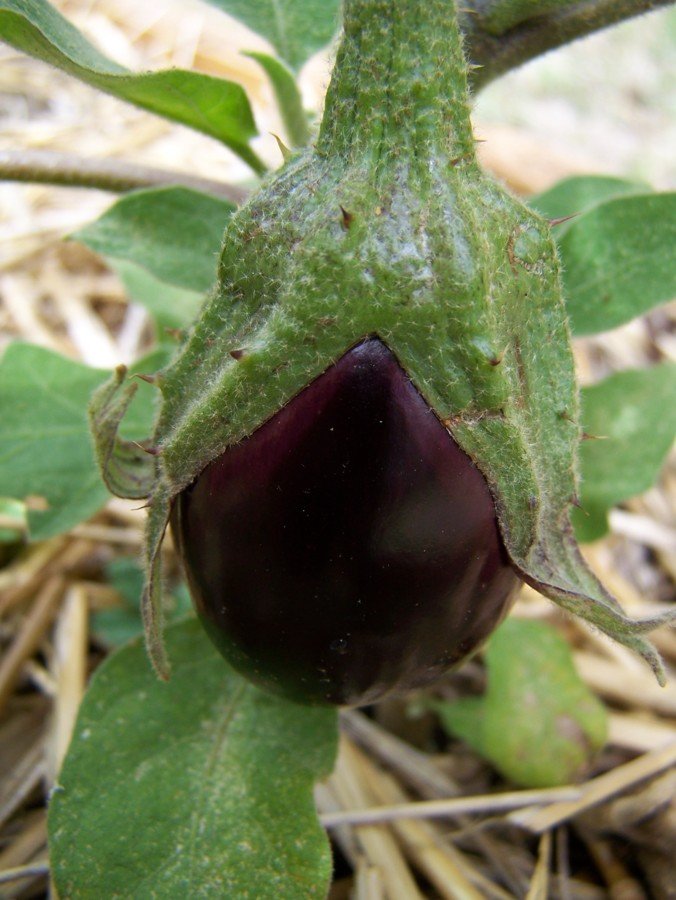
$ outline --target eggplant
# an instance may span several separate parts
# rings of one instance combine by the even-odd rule
[[[375,337],[357,344],[248,438],[224,450],[175,501],[171,524],[184,564],[197,613],[214,643],[234,667],[260,686],[302,702],[356,705],[373,702],[387,694],[425,686],[462,661],[480,645],[505,615],[519,583],[500,536],[493,499],[482,474],[449,434],[384,343]]]
[[[122,369],[97,391],[89,408],[97,456],[108,487],[117,495],[147,499],[145,627],[150,659],[162,679],[170,673],[162,637],[161,546],[171,516],[198,612],[228,659],[263,685],[312,702],[357,703],[432,681],[478,646],[506,609],[518,578],[645,658],[663,682],[662,661],[644,634],[673,617],[673,612],[633,621],[589,569],[577,546],[569,514],[577,502],[577,451],[582,436],[574,363],[557,253],[549,224],[480,169],[470,120],[467,70],[454,2],[439,0],[344,0],[342,36],[316,143],[291,155],[230,219],[223,237],[216,285],[173,362],[153,378],[162,398],[153,434],[143,447],[121,438],[117,430],[134,392]]]

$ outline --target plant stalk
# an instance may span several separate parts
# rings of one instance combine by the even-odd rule
[[[452,9],[456,3],[442,0],[346,0],[344,7],[344,33],[328,92],[317,148],[319,154],[357,157],[364,152],[381,160],[395,156],[420,160],[434,149],[443,150],[451,157],[473,157],[474,145],[469,118],[467,84],[460,32]]]
[[[544,53],[597,31],[635,16],[672,5],[674,0],[583,0],[576,2],[560,0],[554,9],[551,0],[540,3],[525,3],[521,0],[470,0],[461,11],[461,26],[465,36],[466,53],[473,67],[469,76],[472,90],[476,92],[500,76]],[[523,9],[528,5],[532,12],[526,18]],[[497,32],[496,24],[505,29]]]
[[[187,174],[179,171],[143,166],[112,159],[98,159],[56,152],[31,150],[27,151],[0,151],[0,180],[50,184],[60,186],[91,188],[116,193],[140,189],[170,186],[182,186],[227,199],[236,204],[242,203],[248,193],[244,188],[218,181]]]

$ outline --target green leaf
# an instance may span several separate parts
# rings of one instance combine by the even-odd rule
[[[582,420],[586,434],[603,439],[584,441],[579,452],[582,477],[580,509],[574,511],[573,519],[578,539],[585,541],[595,540],[607,532],[607,512],[613,506],[650,488],[656,480],[665,458],[676,436],[676,364],[665,363],[648,369],[622,372],[582,391]]]
[[[32,540],[44,539],[65,531],[94,514],[108,500],[108,493],[102,483],[94,458],[87,420],[87,406],[90,395],[110,374],[105,371],[91,368],[48,350],[29,344],[15,343],[8,347],[0,363],[0,407],[4,411],[0,423],[0,494],[21,499],[34,498],[28,505],[28,524]],[[144,384],[140,400],[131,418],[131,430],[135,438],[141,438],[150,431],[153,413],[150,388]],[[142,371],[144,364],[140,363],[134,370]]]
[[[133,558],[123,556],[114,558],[105,567],[105,579],[117,592],[121,601],[121,606],[95,611],[91,617],[91,628],[96,637],[109,647],[117,647],[138,636],[141,632],[140,599],[143,589],[143,573],[138,564]]]
[[[102,255],[131,262],[145,269],[158,280],[195,292],[203,292],[211,288],[216,278],[218,255],[225,227],[235,207],[226,201],[179,186],[133,192],[116,201],[100,218],[71,235]]]
[[[336,715],[333,709],[302,707],[263,693],[236,675],[216,652],[195,620],[169,627],[167,635],[174,671],[168,685],[155,679],[139,640],[112,655],[96,673],[81,708],[70,748],[51,801],[48,820],[53,877],[60,896],[74,899],[99,897],[245,897],[287,900],[325,896],[331,872],[330,847],[316,817],[312,792],[314,781],[330,772],[336,747]]]
[[[127,261],[108,258],[107,262],[120,278],[131,301],[145,307],[154,320],[158,328],[157,340],[161,342],[167,339],[164,331],[184,328],[190,324],[196,316],[204,300],[203,294],[177,287],[159,280],[142,267]]]
[[[614,328],[673,298],[676,293],[676,192],[619,197],[603,203],[591,209],[573,222],[558,243],[563,267],[564,293],[573,331],[577,335],[588,335]]]
[[[546,218],[553,220],[578,215],[599,204],[615,197],[640,193],[645,193],[650,190],[648,185],[611,176],[592,175],[588,176],[573,176],[560,181],[547,191],[529,199],[527,204]],[[554,233],[559,241],[571,225],[573,220],[556,225]]]
[[[13,498],[0,496],[0,517],[2,520],[0,527],[0,544],[10,544],[21,541],[27,529],[27,512],[24,503]],[[0,560],[2,551],[0,547]]]
[[[288,138],[293,147],[303,147],[308,143],[310,136],[308,117],[304,110],[302,103],[302,98],[292,73],[278,60],[264,53],[249,52],[244,54],[258,62],[267,74],[273,88]]]
[[[309,57],[329,43],[337,31],[339,16],[339,0],[206,0],[212,5],[217,7],[241,21],[254,31],[265,37],[281,57],[297,72]]]
[[[136,559],[124,556],[115,558],[105,566],[105,577],[109,584],[118,592],[121,602],[120,606],[94,612],[92,616],[92,629],[97,638],[110,647],[117,647],[142,634],[141,604],[144,582],[144,573]],[[192,609],[191,600],[184,582],[180,582],[166,597],[167,602],[165,612],[169,622],[184,618]]]
[[[90,85],[149,111],[202,132],[221,141],[243,159],[256,172],[263,172],[266,168],[247,143],[257,132],[248,99],[241,85],[199,73],[176,69],[155,72],[133,73],[103,55],[45,0],[0,0],[0,38],[20,50],[59,68]]]
[[[508,619],[493,635],[487,648],[488,688],[484,698],[469,698],[454,702],[434,704],[445,729],[464,740],[492,763],[508,780],[525,787],[545,787],[569,783],[581,777],[585,772],[593,755],[602,748],[606,740],[607,720],[605,709],[576,673],[569,646],[553,628],[541,622]]]
[[[89,394],[108,374],[69,360],[55,353],[32,345],[16,343],[9,346],[0,362],[0,407],[4,411],[0,421],[0,494],[24,499],[37,497],[37,510],[35,500],[29,504],[28,520],[31,537],[37,540],[47,538],[66,530],[95,513],[107,500],[108,494],[101,482],[94,460],[88,431],[86,411]]]

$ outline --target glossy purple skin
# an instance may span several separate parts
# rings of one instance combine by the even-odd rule
[[[353,348],[247,439],[225,450],[175,501],[172,523],[197,612],[216,646],[235,668],[261,686],[301,702],[355,705],[371,702],[389,693],[428,685],[475,650],[499,623],[509,607],[519,579],[511,568],[498,531],[494,504],[483,476],[437,419],[389,350],[379,339],[370,339]]]

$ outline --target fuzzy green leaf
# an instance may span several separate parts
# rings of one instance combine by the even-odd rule
[[[257,133],[247,95],[239,84],[198,73],[177,69],[154,72],[133,73],[107,58],[88,42],[76,28],[45,0],[0,0],[0,38],[20,50],[59,68],[90,85],[151,112],[200,131],[223,142],[257,172],[264,172],[264,166],[247,143]]]
[[[20,501],[13,498],[0,496],[0,516],[3,520],[0,529],[0,544],[12,544],[21,540],[27,528],[27,512],[24,504]],[[2,551],[0,547],[0,560]]]
[[[585,440],[580,451],[582,476],[581,509],[575,510],[573,519],[578,539],[586,541],[595,540],[607,532],[607,512],[613,506],[652,487],[676,435],[676,365],[665,363],[648,369],[622,372],[582,391],[582,420],[587,433],[600,439]]]
[[[204,300],[204,295],[159,280],[149,273],[147,269],[126,260],[119,260],[108,258],[107,262],[120,278],[131,301],[144,307],[150,314],[158,328],[157,338],[158,342],[166,341],[168,330],[184,329],[192,322]]]
[[[92,616],[92,629],[97,638],[110,648],[117,647],[142,634],[141,602],[144,584],[144,574],[135,558],[121,556],[114,558],[105,567],[105,579],[117,592],[120,598],[120,605],[94,612]],[[166,609],[168,622],[174,622],[183,619],[191,612],[192,604],[185,582],[181,581],[166,595],[167,604]]]
[[[614,328],[673,298],[676,293],[676,192],[618,197],[594,207],[574,221],[558,242],[563,268],[564,291],[573,331],[576,335],[588,335]]]
[[[0,494],[21,499],[34,498],[29,505],[28,520],[31,537],[37,540],[50,537],[66,530],[95,513],[107,500],[108,494],[101,482],[94,459],[87,425],[86,408],[90,392],[101,383],[108,373],[69,360],[55,353],[32,345],[16,343],[9,346],[0,363],[0,407],[4,411],[0,423]]]
[[[646,192],[650,189],[648,185],[611,176],[597,175],[588,176],[573,176],[561,180],[548,190],[528,200],[528,205],[545,217],[551,220],[578,215],[601,203],[616,197]],[[570,220],[556,225],[555,236],[559,241],[575,220]]]
[[[602,748],[606,738],[607,719],[604,707],[589,690],[576,672],[568,644],[553,628],[540,622],[509,619],[493,635],[487,648],[488,690],[483,699],[470,698],[451,703],[435,704],[443,725],[452,734],[459,736],[495,765],[500,772],[514,783],[526,787],[546,787],[569,783],[583,775],[593,755]]]
[[[172,898],[181,897],[272,897],[284,900],[325,896],[331,871],[330,847],[313,809],[312,782],[330,772],[337,743],[335,710],[302,707],[261,692],[232,672],[214,650],[197,621],[185,621],[166,631],[175,673],[168,685],[156,681],[139,640],[112,655],[95,675],[79,715],[69,752],[52,797],[49,815],[50,846],[54,880],[60,896],[74,899],[104,896]]]
[[[339,0],[206,0],[212,5],[233,16],[264,37],[271,43],[281,58],[289,64],[297,72],[308,58],[330,42],[338,29]]]
[[[307,144],[310,136],[308,117],[303,108],[302,98],[292,73],[278,60],[266,54],[250,52],[245,54],[259,63],[266,73],[271,83],[288,137],[293,147],[301,147]]]
[[[94,514],[107,500],[108,494],[101,482],[91,445],[86,412],[90,395],[110,373],[75,362],[48,350],[28,344],[15,343],[9,346],[0,363],[0,407],[3,411],[0,427],[0,494],[21,499],[34,498],[28,509],[28,523],[31,537],[36,540],[48,538],[65,531]],[[138,438],[147,435],[152,425],[152,406],[149,389],[145,385],[142,396],[126,426],[126,434]],[[143,371],[145,366],[141,363],[134,370]]]
[[[141,633],[140,600],[143,589],[143,574],[135,559],[123,556],[114,558],[105,568],[106,582],[117,591],[121,605],[96,611],[92,614],[91,621],[92,630],[97,639],[110,648],[121,646]]]
[[[218,254],[224,229],[235,207],[226,201],[182,187],[170,187],[133,192],[116,201],[100,218],[76,232],[71,236],[103,255],[132,262],[144,268],[158,280],[195,292],[203,292],[211,288],[215,280]]]

